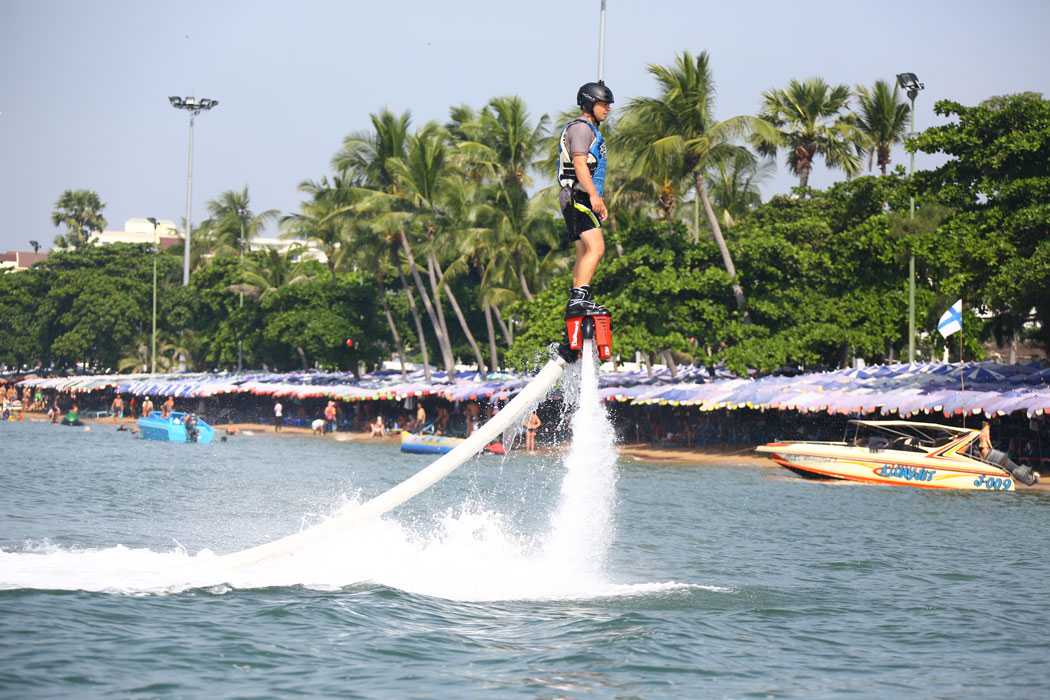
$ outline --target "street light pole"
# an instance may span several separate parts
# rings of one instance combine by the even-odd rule
[[[159,241],[157,233],[158,222],[156,218],[151,217],[146,220],[151,222],[153,226],[153,241],[154,245],[153,256],[153,284],[152,317],[151,352],[151,374],[156,374],[156,336],[157,314],[157,250],[159,247]]]
[[[909,313],[908,358],[910,364],[915,362],[915,340],[916,334],[915,311],[915,261],[914,252],[911,245],[909,245],[909,278],[908,293]],[[898,85],[907,91],[910,102],[910,117],[911,123],[909,137],[915,137],[915,101],[919,91],[925,88],[924,83],[919,82],[915,73],[902,73],[897,75]],[[913,149],[910,154],[909,181],[914,173],[915,153]],[[915,199],[913,191],[910,197],[910,209],[909,218],[913,221],[915,210]]]
[[[188,149],[186,212],[184,227],[184,257],[183,286],[188,286],[190,273],[191,223],[192,182],[193,148],[193,128],[196,116],[202,111],[210,110],[220,104],[217,100],[206,98],[184,97],[172,96],[168,98],[171,105],[177,109],[186,110],[190,112]]]
[[[243,274],[243,263],[245,242],[244,240],[245,234],[244,219],[244,215],[243,211],[238,211],[240,222],[240,230],[241,234],[239,243],[240,253],[240,265],[241,271]],[[242,338],[238,335],[238,373],[242,371],[243,360],[242,345]],[[242,289],[239,294],[239,309],[243,309],[244,293]]]

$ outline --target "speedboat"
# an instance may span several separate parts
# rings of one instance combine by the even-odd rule
[[[214,429],[201,418],[192,413],[174,412],[165,417],[161,411],[154,411],[146,416],[139,418],[137,422],[141,436],[145,439],[174,442],[207,444],[212,441],[214,434]]]
[[[804,477],[823,479],[837,479],[880,484],[911,486],[918,488],[1014,491],[1018,482],[1030,486],[1040,477],[1027,466],[1015,464],[1004,454],[993,451],[987,457],[998,457],[998,463],[980,455],[979,443],[980,430],[936,424],[905,421],[883,421],[851,420],[847,433],[854,432],[852,438],[841,442],[790,441],[773,442],[755,448],[781,466]]]
[[[432,423],[417,433],[406,431],[401,431],[401,452],[416,454],[443,454],[449,452],[459,445],[465,442],[465,438],[445,435],[436,435]],[[503,444],[499,442],[494,442],[485,447],[484,452],[492,454],[506,454]]]

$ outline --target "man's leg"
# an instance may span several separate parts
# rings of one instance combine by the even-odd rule
[[[605,248],[603,235],[601,229],[591,229],[580,234],[580,239],[576,241],[576,260],[573,273],[573,286],[578,288],[590,284],[597,267],[604,254]]]

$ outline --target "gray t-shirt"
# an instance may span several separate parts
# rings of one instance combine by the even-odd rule
[[[595,138],[592,130],[588,124],[581,122],[572,123],[567,129],[565,138],[568,151],[571,156],[588,154]]]

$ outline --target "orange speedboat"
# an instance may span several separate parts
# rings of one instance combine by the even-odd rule
[[[852,439],[841,442],[784,441],[758,446],[757,451],[769,455],[778,465],[807,478],[840,479],[879,484],[910,486],[921,488],[1014,491],[1018,483],[1032,485],[1040,477],[1027,466],[1015,464],[1004,454],[993,451],[982,458],[979,447],[980,430],[906,421],[883,421],[851,420]]]

